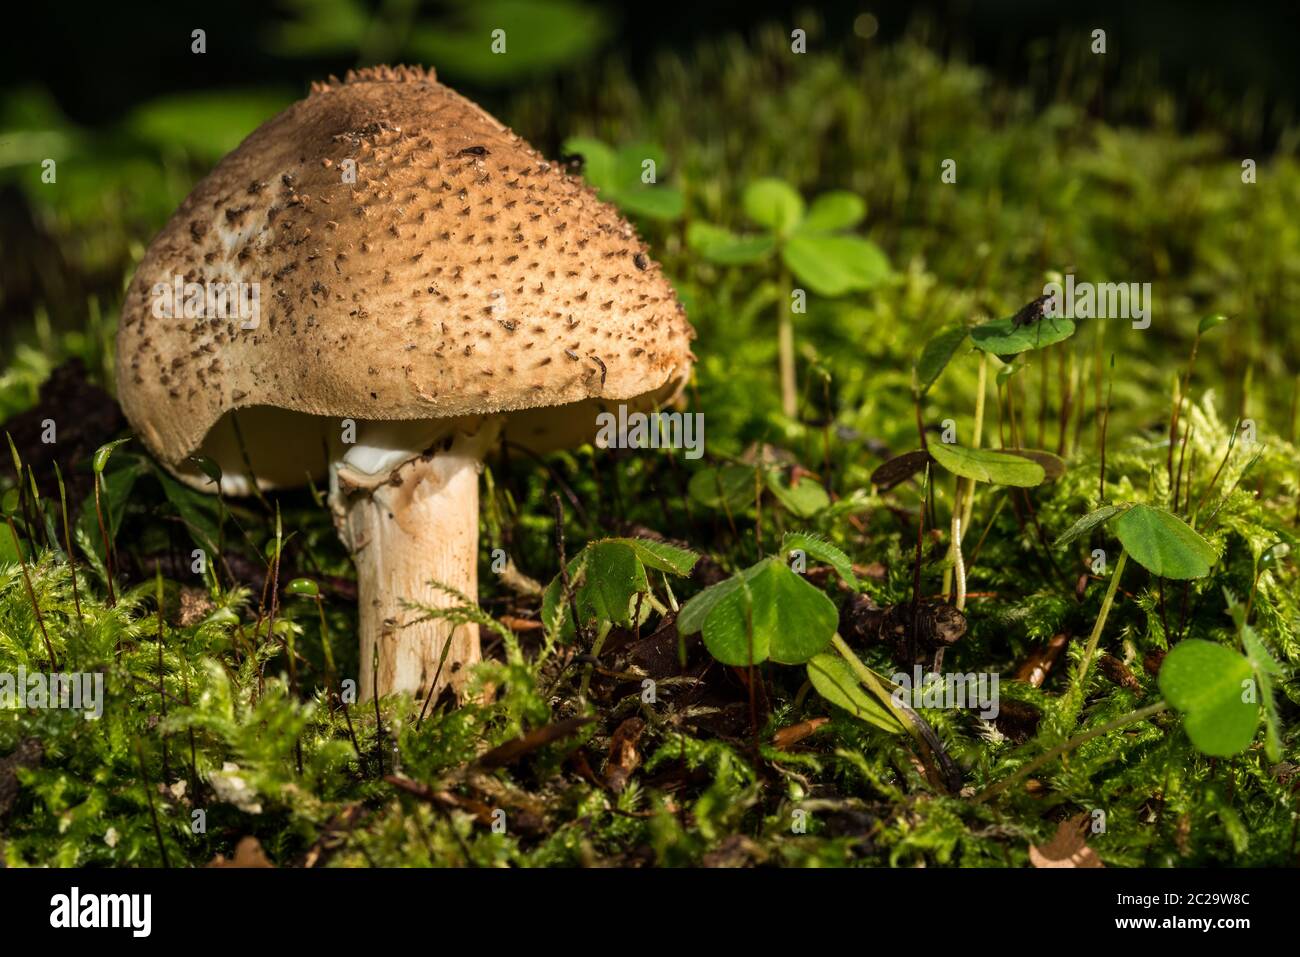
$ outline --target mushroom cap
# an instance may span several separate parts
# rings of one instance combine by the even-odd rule
[[[231,415],[242,408],[285,463],[267,484],[295,484],[320,464],[303,465],[341,420],[465,420],[528,409],[517,421],[531,447],[556,447],[595,430],[584,421],[602,406],[628,400],[643,407],[673,398],[690,373],[692,329],[669,283],[624,218],[478,106],[436,81],[432,69],[379,67],[313,86],[311,94],[261,126],[195,187],[148,249],[126,294],[117,339],[118,395],[127,417],[151,450],[180,477],[203,484],[187,458],[199,451],[234,465]],[[229,283],[230,305],[223,311],[210,295],[188,319],[158,307],[178,287],[189,298]],[[242,292],[245,313],[233,308]]]

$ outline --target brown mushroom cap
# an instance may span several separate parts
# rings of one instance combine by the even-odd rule
[[[599,405],[629,400],[648,404],[671,397],[690,374],[692,330],[661,269],[618,213],[479,107],[437,82],[431,69],[379,67],[313,86],[311,94],[256,130],[194,189],[149,248],[125,297],[117,342],[119,399],[129,419],[153,451],[183,478],[195,479],[184,460],[201,449],[227,465],[236,463],[229,412],[241,409],[242,432],[267,430],[283,462],[257,471],[266,484],[294,483],[323,468],[322,437],[338,434],[338,420],[442,420],[569,405],[516,418],[507,428],[537,433],[539,446],[554,447]],[[260,325],[246,330],[237,318],[157,318],[153,312],[155,284],[173,285],[179,275],[185,283],[258,283]],[[355,182],[344,181],[349,159],[355,164]]]

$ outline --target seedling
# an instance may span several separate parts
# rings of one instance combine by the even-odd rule
[[[792,309],[792,278],[807,286],[814,294],[830,298],[872,289],[887,279],[890,273],[888,258],[872,241],[847,233],[866,217],[866,204],[856,194],[836,190],[818,196],[807,210],[802,197],[788,182],[768,177],[751,183],[744,191],[742,205],[748,219],[764,229],[760,234],[738,235],[723,227],[692,221],[687,234],[688,245],[705,258],[720,265],[745,265],[777,261],[778,346],[783,414],[792,419],[798,414]]]

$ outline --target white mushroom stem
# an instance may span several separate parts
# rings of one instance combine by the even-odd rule
[[[418,607],[449,608],[463,601],[434,584],[446,585],[474,603],[477,593],[478,481],[483,456],[496,439],[498,425],[489,421],[471,436],[456,432],[433,451],[411,457],[409,451],[394,468],[391,440],[354,447],[331,471],[331,496],[339,532],[353,555],[358,579],[361,699],[405,691],[423,697],[434,683],[434,696],[449,684],[460,698],[471,668],[481,657],[477,624],[455,625]]]

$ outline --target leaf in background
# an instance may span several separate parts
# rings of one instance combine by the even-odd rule
[[[827,596],[773,557],[759,562],[738,586],[716,603],[704,621],[703,640],[710,653],[722,663],[740,666],[759,663],[768,658],[781,664],[800,664],[829,647],[838,623],[838,610]],[[751,623],[753,643],[751,661],[750,632]]]
[[[1043,468],[1046,481],[1054,481],[1062,477],[1067,472],[1067,466],[1064,460],[1055,454],[1042,450],[1004,448],[999,451],[1035,462]]]
[[[775,247],[775,239],[769,235],[742,237],[722,227],[697,221],[690,224],[687,231],[687,243],[690,248],[712,262],[724,265],[737,265],[757,262],[769,256]]]
[[[859,224],[866,215],[866,203],[857,194],[847,191],[837,190],[824,193],[816,197],[803,220],[799,224],[795,232],[808,235],[832,232],[851,228]]]
[[[275,26],[268,31],[266,44],[270,51],[282,56],[313,57],[336,56],[355,52],[370,29],[370,13],[356,0],[280,0],[284,6],[291,8],[291,20]]]
[[[898,485],[924,470],[931,457],[927,450],[913,450],[899,455],[887,460],[873,471],[870,480],[881,491],[886,491]]]
[[[210,92],[178,94],[153,100],[135,109],[127,120],[127,126],[134,133],[162,150],[182,149],[196,158],[215,162],[237,147],[252,131],[293,102],[294,97],[287,94],[258,90],[245,92]]]
[[[913,389],[919,395],[925,395],[969,336],[965,326],[956,325],[943,328],[927,341],[913,368]]]
[[[617,204],[624,212],[651,219],[666,221],[680,220],[685,211],[685,201],[681,192],[674,187],[663,185],[649,185],[621,192],[617,196]]]
[[[644,183],[642,179],[644,165],[648,159],[653,162],[656,180],[664,174],[667,161],[665,150],[656,144],[647,142],[632,142],[620,146],[616,151],[615,168],[619,192],[623,193],[650,187],[657,184]]]
[[[583,179],[598,191],[601,199],[615,204],[624,212],[652,219],[669,221],[678,219],[683,215],[685,207],[684,198],[678,189],[657,183],[642,183],[643,162],[654,160],[657,177],[661,175],[665,161],[663,149],[652,144],[641,143],[624,146],[617,151],[594,137],[575,136],[566,140],[562,148],[563,155],[579,155],[583,157]]]
[[[807,476],[802,476],[797,482],[790,484],[783,470],[771,470],[764,473],[765,484],[781,504],[794,515],[801,518],[810,518],[831,504],[829,496],[820,484]]]
[[[742,206],[749,219],[779,235],[788,235],[803,219],[804,205],[802,197],[791,185],[782,180],[773,178],[761,178],[746,186],[742,198]]]
[[[1158,677],[1158,686],[1168,702],[1184,715],[1184,727],[1192,743],[1204,754],[1219,757],[1229,757],[1247,748],[1253,740],[1259,721],[1259,704],[1242,698],[1252,675],[1250,662],[1232,649],[1206,640],[1185,638],[1173,647],[1164,659]]]
[[[855,591],[860,591],[860,584],[853,571],[851,559],[840,549],[826,540],[810,534],[797,532],[787,534],[783,537],[781,551],[783,555],[788,555],[794,549],[802,550],[808,558],[831,566],[843,581]]]
[[[1198,334],[1203,334],[1213,328],[1228,321],[1228,316],[1221,314],[1212,314],[1202,318],[1198,324],[1197,330]]]
[[[1074,333],[1075,325],[1070,319],[1049,317],[1028,325],[1015,326],[1009,317],[981,324],[971,329],[970,336],[974,345],[981,350],[998,355],[1012,355],[1045,347],[1064,340]]]
[[[1046,476],[1042,466],[1030,460],[1004,452],[985,449],[973,449],[942,443],[930,443],[928,448],[931,455],[939,465],[955,475],[995,484],[1022,487],[1033,487],[1042,483]]]
[[[455,10],[436,23],[420,23],[412,31],[405,49],[419,59],[435,65],[440,76],[489,84],[507,84],[529,76],[535,76],[573,67],[594,54],[609,33],[609,24],[601,10],[573,0],[476,0]],[[492,52],[493,30],[505,30],[505,53]]]
[[[561,575],[557,573],[544,591],[541,610],[541,620],[547,632],[555,635],[557,640],[572,638],[573,628],[568,600]],[[580,573],[584,570],[587,555],[585,549],[569,561],[567,571],[570,584],[575,589],[580,580]]]
[[[1091,512],[1079,519],[1064,533],[1056,540],[1055,545],[1063,546],[1090,532],[1098,526],[1108,521],[1116,515],[1126,510],[1128,506],[1118,505],[1108,505]]]
[[[617,159],[615,152],[611,147],[594,137],[574,136],[565,140],[562,146],[562,156],[582,156],[582,178],[606,199],[612,201],[612,194],[618,191]]]
[[[0,142],[0,169],[28,166],[34,166],[39,170],[42,160],[49,158],[61,161],[81,145],[81,135],[63,114],[54,98],[44,89],[37,87],[27,87],[9,90],[0,95],[0,129],[5,130]]]
[[[889,733],[901,733],[905,730],[885,707],[860,685],[848,664],[840,657],[830,654],[817,654],[807,662],[807,673],[810,682],[821,697],[830,703],[847,711],[851,714]]]
[[[795,235],[782,247],[783,260],[792,273],[818,295],[836,297],[852,291],[869,290],[887,278],[890,272],[889,262],[884,253],[871,241],[857,236],[817,236]]]
[[[206,551],[210,560],[217,556],[219,537],[219,502],[215,496],[202,493],[175,480],[160,468],[153,466],[153,472],[161,484],[168,500],[182,520],[194,543]]]
[[[1115,531],[1125,549],[1133,559],[1157,576],[1174,579],[1189,579],[1205,577],[1219,557],[1211,545],[1182,520],[1163,509],[1137,504],[1125,511],[1115,524]]]
[[[738,510],[753,505],[755,498],[755,471],[753,467],[740,465],[727,465],[716,468],[706,468],[695,473],[689,482],[688,493],[692,499],[707,507],[717,509]]]

